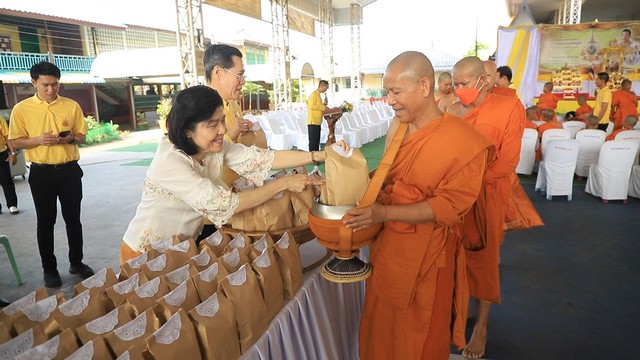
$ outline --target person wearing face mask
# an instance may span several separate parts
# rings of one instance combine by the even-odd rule
[[[476,203],[467,216],[463,227],[467,261],[467,270],[470,296],[474,297],[477,315],[475,326],[470,340],[462,354],[469,358],[478,358],[484,356],[487,337],[487,325],[491,303],[500,303],[499,268],[499,249],[504,237],[503,226],[513,186],[512,182],[519,159],[525,116],[524,108],[517,98],[496,95],[491,93],[492,88],[488,86],[487,73],[481,60],[476,57],[466,57],[455,64],[453,71],[454,91],[459,101],[453,104],[449,112],[465,119],[496,147],[496,159],[489,167],[485,176],[484,187]]]

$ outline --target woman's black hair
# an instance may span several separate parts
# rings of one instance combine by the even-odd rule
[[[195,131],[197,123],[210,119],[218,107],[223,106],[223,101],[217,91],[206,86],[199,85],[188,88],[179,92],[173,102],[172,107],[167,117],[168,133],[169,139],[176,147],[189,155],[193,155],[198,152],[198,148],[187,136],[187,131]]]

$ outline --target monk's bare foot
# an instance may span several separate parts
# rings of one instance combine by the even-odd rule
[[[475,359],[480,358],[485,354],[485,348],[487,340],[487,333],[486,328],[482,328],[475,326],[470,340],[465,348],[462,353],[463,357]]]

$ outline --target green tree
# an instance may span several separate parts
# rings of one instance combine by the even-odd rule
[[[472,56],[478,56],[479,52],[485,50],[489,49],[489,45],[487,44],[476,41],[474,45],[475,46],[462,55],[465,57]]]
[[[262,85],[252,82],[246,82],[242,87],[242,94],[245,95],[249,95],[249,110],[252,110],[252,95],[254,94],[258,94],[265,93],[265,89]]]

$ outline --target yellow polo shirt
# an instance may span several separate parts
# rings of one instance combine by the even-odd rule
[[[599,124],[608,124],[609,122],[610,113],[612,105],[612,93],[608,86],[603,87],[605,88],[598,89],[598,93],[596,97],[595,108],[594,106],[593,115],[599,116],[601,110],[603,106],[603,103],[608,103],[607,107],[603,117],[600,119]]]
[[[25,99],[14,106],[11,114],[9,130],[9,139],[28,138],[35,138],[49,131],[53,134],[68,130],[75,134],[87,134],[82,110],[78,103],[71,99],[60,96],[51,103],[38,99],[37,94],[32,97]],[[61,144],[50,146],[38,146],[25,150],[26,158],[30,162],[46,164],[60,164],[79,159],[79,153],[77,144]]]
[[[323,103],[319,92],[320,91],[316,90],[312,92],[307,101],[307,124],[312,125],[321,125],[323,120],[323,116],[322,112],[327,108]]]
[[[7,145],[5,139],[5,137],[7,137],[9,133],[8,126],[6,121],[1,115],[0,117],[0,152],[3,152],[7,150]]]
[[[227,131],[235,127],[237,123],[237,119],[241,117],[242,111],[240,106],[237,101],[233,100],[228,102],[223,100],[223,107],[225,115],[225,122]],[[235,143],[226,133],[224,139],[230,142]]]

